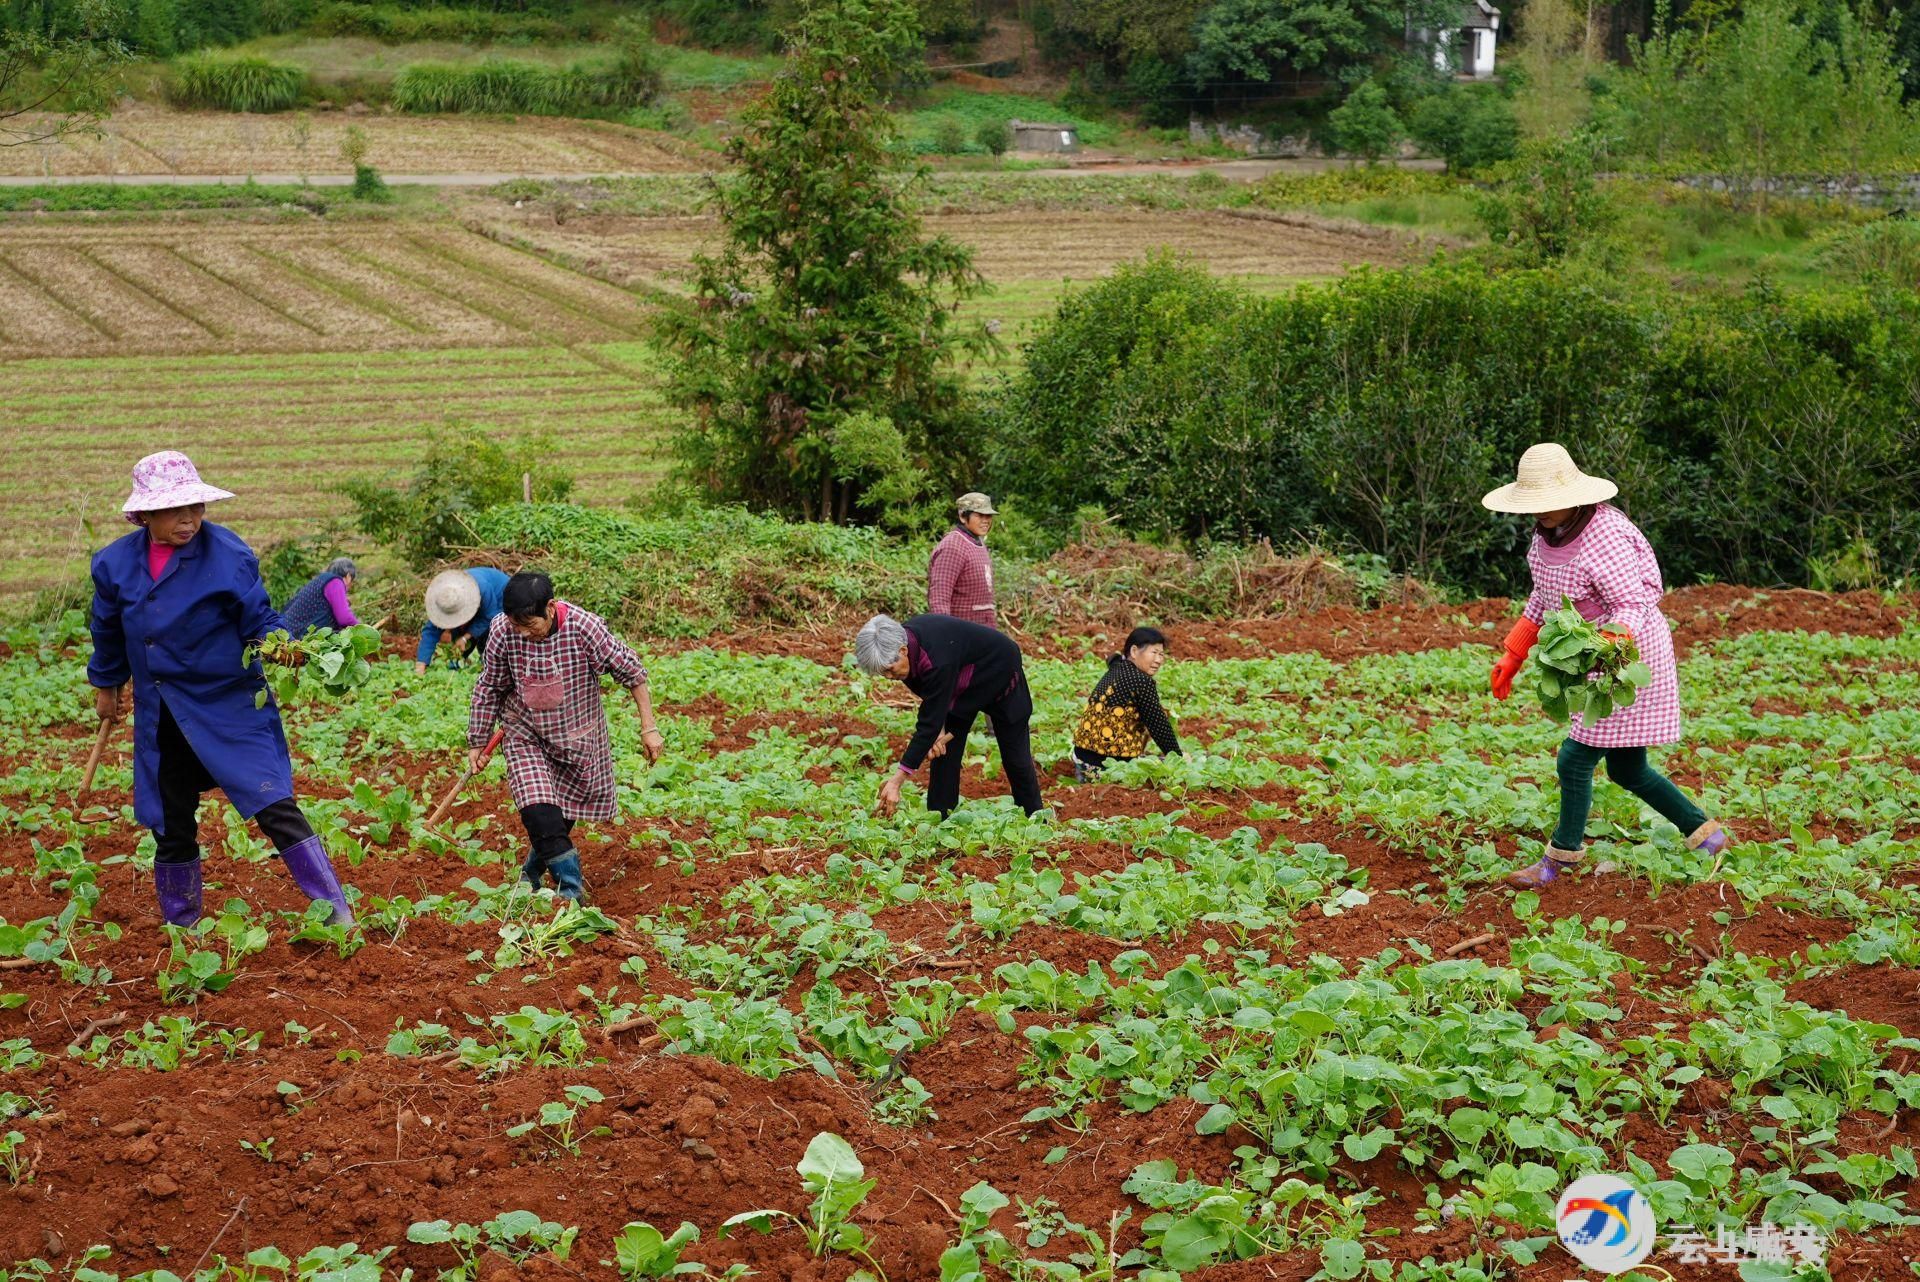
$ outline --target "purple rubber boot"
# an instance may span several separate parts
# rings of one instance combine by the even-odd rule
[[[331,904],[334,910],[329,920],[331,924],[348,925],[354,920],[341,886],[332,868],[320,837],[316,834],[301,841],[281,853],[289,873],[300,890],[312,900]]]
[[[198,922],[202,914],[202,872],[200,860],[184,863],[154,863],[154,878],[163,919],[166,923],[179,927],[190,927]]]
[[[1722,856],[1732,843],[1732,836],[1719,822],[1709,820],[1686,839],[1687,846],[1717,859]]]
[[[1549,843],[1542,858],[1535,864],[1509,875],[1507,884],[1516,889],[1536,889],[1551,883],[1580,862],[1583,851],[1561,851]]]

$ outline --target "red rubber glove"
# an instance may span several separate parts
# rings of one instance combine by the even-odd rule
[[[1603,638],[1620,641],[1634,641],[1634,635],[1630,629],[1620,624],[1609,624],[1601,627],[1598,630]]]
[[[1495,699],[1504,700],[1510,696],[1513,682],[1538,638],[1540,627],[1534,622],[1523,618],[1518,620],[1505,639],[1503,656],[1492,666],[1490,687]]]

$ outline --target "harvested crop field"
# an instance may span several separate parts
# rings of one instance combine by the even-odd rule
[[[643,330],[642,306],[624,291],[450,225],[406,222],[320,225],[304,218],[298,222],[146,220],[103,224],[20,223],[0,234],[0,358],[221,352],[389,350],[419,347],[591,343],[633,339]]]
[[[1366,1277],[1549,1281],[1578,1271],[1552,1239],[1553,1200],[1574,1171],[1635,1175],[1670,1235],[1774,1218],[1809,1223],[1833,1279],[1892,1282],[1920,1249],[1910,1212],[1919,1139],[1920,832],[1909,743],[1920,678],[1915,602],[1714,588],[1673,594],[1690,735],[1663,762],[1742,838],[1720,861],[1697,855],[1628,795],[1603,784],[1591,833],[1600,864],[1530,896],[1496,884],[1552,817],[1555,730],[1523,696],[1497,705],[1484,692],[1497,606],[1408,626],[1406,612],[1208,625],[1221,638],[1272,636],[1240,657],[1174,658],[1160,678],[1189,755],[1116,767],[1101,784],[1075,785],[1052,769],[1098,659],[1030,663],[1053,824],[1026,822],[973,745],[963,807],[948,823],[867,818],[875,781],[905,738],[911,715],[828,665],[789,655],[694,648],[647,655],[671,756],[647,769],[628,707],[612,708],[623,814],[582,843],[593,910],[568,913],[512,889],[521,839],[495,765],[437,833],[420,816],[451,779],[472,672],[414,676],[395,661],[347,703],[297,708],[288,718],[307,808],[359,899],[356,929],[318,929],[251,831],[207,812],[208,922],[169,951],[162,939],[120,739],[89,808],[71,798],[88,739],[80,651],[59,644],[0,660],[9,771],[0,791],[0,959],[4,1127],[20,1136],[0,1199],[0,1256],[63,1266],[97,1243],[116,1272],[356,1244],[333,1259],[424,1274],[458,1266],[464,1224],[482,1275],[609,1279],[623,1225],[695,1226],[683,1258],[812,1282],[846,1279],[856,1260],[812,1253],[794,1226],[720,1236],[726,1218],[767,1207],[807,1217],[797,1161],[841,1136],[876,1184],[849,1214],[892,1282],[934,1282],[948,1249],[970,1250],[1019,1278],[1163,1266],[1194,1282]],[[1683,1261],[1669,1244],[1649,1260],[1682,1282],[1722,1282],[1733,1269]],[[1372,637],[1366,648],[1306,649],[1315,636]]]
[[[976,265],[990,282],[1024,299],[1028,283],[1088,282],[1105,275],[1117,264],[1163,248],[1194,258],[1216,275],[1274,288],[1337,275],[1356,265],[1385,265],[1408,261],[1411,242],[1388,234],[1300,219],[1284,222],[1223,211],[1111,210],[929,214],[923,220],[927,232],[946,235],[976,250]],[[559,225],[536,208],[502,212],[497,202],[475,203],[476,217],[495,234],[521,238],[597,276],[622,285],[683,289],[692,254],[713,244],[718,226],[712,218],[579,215]],[[968,305],[980,314],[997,315],[994,293]]]
[[[511,119],[403,116],[341,112],[274,115],[177,111],[139,105],[108,118],[99,137],[73,136],[51,143],[0,148],[0,177],[207,175],[316,175],[342,172],[339,147],[348,127],[359,126],[368,136],[367,162],[386,172],[404,174],[566,174],[695,172],[708,165],[673,138],[608,122],[529,117]]]

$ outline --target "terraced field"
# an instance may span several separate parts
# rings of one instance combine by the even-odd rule
[[[0,485],[0,520],[9,530],[0,564],[0,598],[64,582],[83,572],[88,551],[115,532],[131,460],[170,444],[190,451],[207,476],[241,495],[220,514],[261,545],[318,528],[340,505],[326,487],[348,477],[404,468],[417,455],[425,427],[450,422],[552,433],[558,461],[573,473],[584,500],[614,502],[652,483],[662,466],[657,446],[667,415],[650,351],[636,342],[557,346],[20,361],[2,366],[8,390],[0,416],[9,445],[58,462],[57,467],[9,470]]]
[[[570,174],[688,172],[707,166],[672,138],[607,122],[536,118],[418,117],[319,112],[305,116],[172,111],[144,104],[116,114],[105,122],[100,137],[74,136],[49,145],[0,148],[0,176],[307,175],[344,172],[338,149],[347,128],[358,125],[369,137],[368,162],[386,171],[406,174],[489,173]]]
[[[647,289],[681,290],[691,256],[716,234],[712,220],[695,217],[579,217],[557,224],[550,210],[489,198],[462,209],[463,224],[417,217],[324,222],[304,213],[258,218],[145,217],[104,221],[26,215],[0,224],[0,363],[8,393],[0,403],[0,436],[55,467],[17,470],[0,483],[0,600],[75,580],[116,515],[132,460],[156,448],[185,448],[213,479],[243,496],[222,513],[259,545],[318,528],[339,506],[326,488],[347,477],[403,468],[417,453],[424,429],[447,422],[551,432],[586,501],[618,501],[648,486],[662,471],[661,439],[670,420],[653,355],[644,346]],[[1066,289],[1162,245],[1192,256],[1217,272],[1269,290],[1404,256],[1400,241],[1207,211],[1073,210],[933,214],[927,226],[974,246],[993,291],[968,303],[969,314],[1001,322],[1016,347],[1025,325],[1050,313]]]
[[[977,265],[997,292],[970,305],[982,315],[1003,315],[996,301],[1004,291],[1032,298],[1028,285],[1048,285],[1054,297],[1070,283],[1099,279],[1119,263],[1163,247],[1192,257],[1219,275],[1279,288],[1301,281],[1335,276],[1355,265],[1383,265],[1406,261],[1410,251],[1403,240],[1299,220],[1284,222],[1231,211],[1151,210],[1053,210],[1046,213],[1017,209],[984,213],[943,213],[926,216],[925,229],[974,247]],[[616,284],[682,289],[691,256],[715,237],[718,225],[711,218],[594,216],[570,219],[561,225],[536,210],[505,211],[495,207],[477,220],[502,235],[521,239]]]

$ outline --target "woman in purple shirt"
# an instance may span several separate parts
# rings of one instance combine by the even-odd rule
[[[282,612],[290,633],[295,636],[302,636],[319,627],[342,629],[359,623],[347,597],[357,576],[357,568],[352,558],[340,557],[332,561],[325,569],[308,580],[290,599]]]

